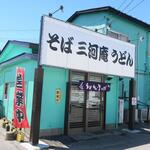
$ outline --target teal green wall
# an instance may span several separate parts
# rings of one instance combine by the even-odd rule
[[[144,28],[144,27],[130,21],[114,15],[112,14],[108,14],[108,16],[112,22],[111,30],[119,32],[128,36],[131,41],[136,47],[136,51],[135,57],[137,58],[136,65],[136,73],[135,77],[136,81],[136,87],[137,85],[136,91],[137,95],[135,96],[139,97],[139,100],[145,102],[145,103],[149,103],[150,98],[150,94],[148,92],[150,89],[150,81],[149,81],[145,78],[150,78],[150,71],[148,67],[146,66],[149,66],[148,57],[148,48],[150,41],[148,41],[149,36],[148,33],[149,33],[148,30],[150,29]],[[128,91],[128,82],[124,81],[126,87],[125,91]],[[139,40],[141,36],[144,37],[144,40],[142,41]]]
[[[106,34],[104,33],[106,33],[106,29],[105,27],[106,23],[106,19],[107,15],[104,13],[88,13],[90,14],[85,14],[81,15],[74,20],[73,21],[72,23],[76,25],[81,26],[88,29],[95,31],[95,29],[98,29],[98,32]]]
[[[13,116],[13,111],[14,99],[14,95],[13,97],[15,88],[14,85],[14,83],[9,83],[9,87],[8,96],[9,100],[7,100],[7,110],[8,108],[7,113],[7,118],[11,120],[12,120]]]
[[[31,124],[31,120],[32,108],[33,96],[34,82],[34,77],[26,83],[26,98],[27,100],[26,101],[27,115],[29,119],[29,123]],[[36,62],[34,67],[33,65],[33,68],[35,68],[36,64]],[[34,76],[34,73],[33,74]]]
[[[0,100],[4,99],[3,98],[4,87],[3,83],[4,81],[4,77],[2,72],[1,71],[0,69]]]
[[[34,70],[36,66],[37,68],[37,63],[36,61],[28,60],[22,60],[10,65],[6,65],[8,66],[6,67],[1,68],[0,73],[1,80],[0,81],[0,91],[1,89],[0,96],[1,100],[3,100],[3,104],[5,109],[4,110],[4,114],[10,121],[13,117],[13,106],[14,90],[14,86],[16,74],[16,67],[21,67],[25,68],[25,85],[26,103],[26,110],[29,123],[31,123],[31,119],[32,105],[33,92],[34,76]],[[4,87],[5,83],[7,83],[9,84],[8,93],[8,99],[4,99]]]
[[[64,128],[64,120],[65,110],[66,92],[66,84],[68,80],[68,71],[65,69],[56,68],[48,67],[44,67],[44,75],[43,86],[42,99],[41,118],[41,122],[40,127],[41,129],[58,128]],[[61,100],[60,102],[56,102],[55,97],[55,93],[57,88],[60,88],[61,90]]]
[[[107,92],[106,101],[106,124],[117,124],[118,122],[118,103],[119,89],[118,91],[119,85],[119,81],[118,77],[114,77],[109,81],[107,82],[111,84],[111,88],[109,92]]]

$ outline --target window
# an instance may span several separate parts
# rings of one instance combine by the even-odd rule
[[[107,35],[113,38],[118,39],[122,41],[128,42],[128,37],[125,35],[117,32],[111,31],[109,30],[107,34],[109,34]]]
[[[81,80],[85,80],[85,74],[83,73],[72,72],[71,77],[71,81],[75,82],[79,82]]]
[[[8,97],[8,83],[5,83],[4,92],[4,99],[7,99]]]
[[[101,94],[100,92],[93,91],[89,91],[87,102],[87,108],[91,108],[96,109],[100,108]],[[102,82],[102,75],[94,74],[89,74],[89,81],[98,82]]]

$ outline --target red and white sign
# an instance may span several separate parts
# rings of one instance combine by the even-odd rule
[[[24,73],[24,69],[22,68],[17,68],[16,71],[16,81],[15,86],[14,101],[14,116],[13,125],[18,128],[29,128],[29,126],[26,113],[25,98],[25,92]]]

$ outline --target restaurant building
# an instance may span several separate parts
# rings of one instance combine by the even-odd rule
[[[40,56],[38,60],[38,45],[26,42],[12,41],[8,41],[0,56],[0,95],[3,105],[4,114],[10,121],[13,117],[13,102],[15,85],[16,67],[20,67],[25,68],[25,79],[26,107],[29,124],[31,124],[31,118],[34,81],[34,71],[38,66],[40,64],[44,70],[41,106],[40,129],[40,136],[64,134],[72,134],[86,132],[94,132],[106,129],[117,128],[119,122],[118,118],[119,108],[118,104],[120,97],[123,99],[129,96],[129,79],[136,77],[138,84],[137,93],[141,101],[148,103],[149,101],[148,87],[149,79],[149,63],[148,50],[150,41],[149,40],[149,25],[137,19],[127,15],[111,7],[104,7],[89,10],[79,11],[74,14],[65,22],[45,16],[43,18],[42,31],[39,56]],[[137,36],[139,37],[143,36],[144,38],[143,42],[138,41],[138,55],[138,59],[135,59],[137,52],[135,54],[135,48]],[[124,108],[128,108],[125,104]]]

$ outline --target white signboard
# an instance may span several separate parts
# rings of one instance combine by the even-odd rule
[[[132,105],[135,106],[137,105],[137,101],[136,97],[132,97]]]
[[[121,76],[134,77],[135,54],[135,46],[129,43],[118,40],[80,27],[58,20],[45,16],[44,15],[42,25],[41,40],[40,65],[45,65],[65,68],[85,71],[88,72],[92,72],[105,74],[116,75]]]
[[[118,122],[121,123],[123,123],[124,115],[124,100],[123,99],[119,99],[118,103],[119,101],[119,109],[118,107],[119,115]]]

